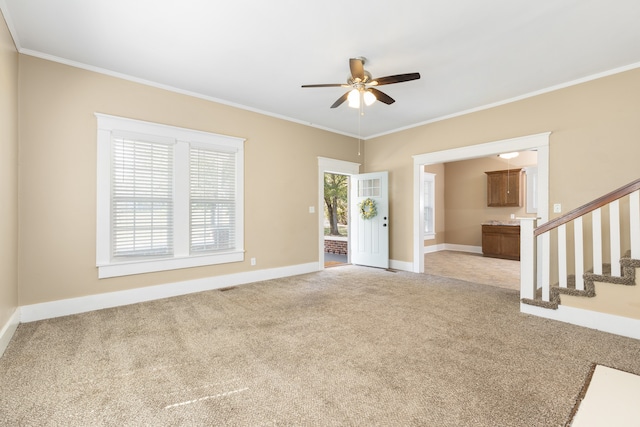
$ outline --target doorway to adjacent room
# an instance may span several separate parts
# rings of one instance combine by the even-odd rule
[[[325,172],[324,177],[324,204],[323,208],[324,214],[324,264],[325,268],[348,264],[349,234],[349,175]]]

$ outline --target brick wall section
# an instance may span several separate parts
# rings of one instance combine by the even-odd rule
[[[331,240],[325,238],[324,243],[325,253],[332,253],[346,255],[348,252],[348,242],[345,240]]]

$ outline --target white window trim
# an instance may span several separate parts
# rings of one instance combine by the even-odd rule
[[[423,229],[424,235],[424,240],[432,240],[436,238],[435,223],[436,225],[435,215],[436,217],[435,206],[435,180],[436,174],[424,172],[424,179],[423,177],[424,182],[431,182],[432,187],[430,204],[433,208],[432,219],[432,232],[424,232],[426,225]],[[426,199],[424,202],[426,203]]]
[[[244,139],[166,125],[96,113],[98,126],[97,135],[97,173],[96,262],[99,278],[105,278],[225,263],[244,261]],[[173,257],[116,261],[111,260],[111,211],[110,206],[111,166],[111,140],[113,131],[142,134],[162,138],[170,138],[177,142],[187,142],[191,144],[217,148],[228,151],[233,149],[236,153],[236,172],[237,176],[236,197],[236,246],[234,250],[207,254],[189,255],[188,240],[175,241],[176,251]],[[176,188],[177,201],[175,215],[178,221],[188,221],[188,189]],[[189,155],[178,148],[176,161],[183,161]],[[176,167],[175,175],[189,173]],[[183,235],[189,233],[177,233]]]

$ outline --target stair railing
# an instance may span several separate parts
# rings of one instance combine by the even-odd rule
[[[611,268],[611,276],[621,276],[620,265],[618,261],[621,257],[621,224],[620,199],[629,196],[629,227],[631,258],[640,259],[640,178],[622,187],[537,227],[535,218],[521,218],[521,299],[534,300],[538,290],[541,290],[541,302],[550,302],[551,274],[551,232],[557,229],[557,260],[558,286],[566,288],[568,284],[567,279],[567,225],[573,224],[574,270],[576,290],[584,290],[584,241],[583,218],[590,213],[591,219],[593,273],[602,274],[603,257],[602,226],[602,208],[609,207],[609,241]]]

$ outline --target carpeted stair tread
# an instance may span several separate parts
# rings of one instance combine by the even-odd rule
[[[632,286],[636,286],[636,268],[640,268],[640,260],[631,258],[628,250],[620,260],[621,270],[621,276],[611,276],[611,264],[605,263],[602,269],[602,274],[594,274],[592,268],[583,274],[584,282],[584,290],[576,289],[576,284],[575,275],[567,275],[567,287],[561,287],[556,283],[550,287],[550,301],[542,301],[542,289],[538,289],[534,299],[523,298],[520,300],[524,303],[550,309],[557,309],[561,302],[560,294],[575,296],[587,297],[591,298],[596,296],[595,287],[595,282]]]

